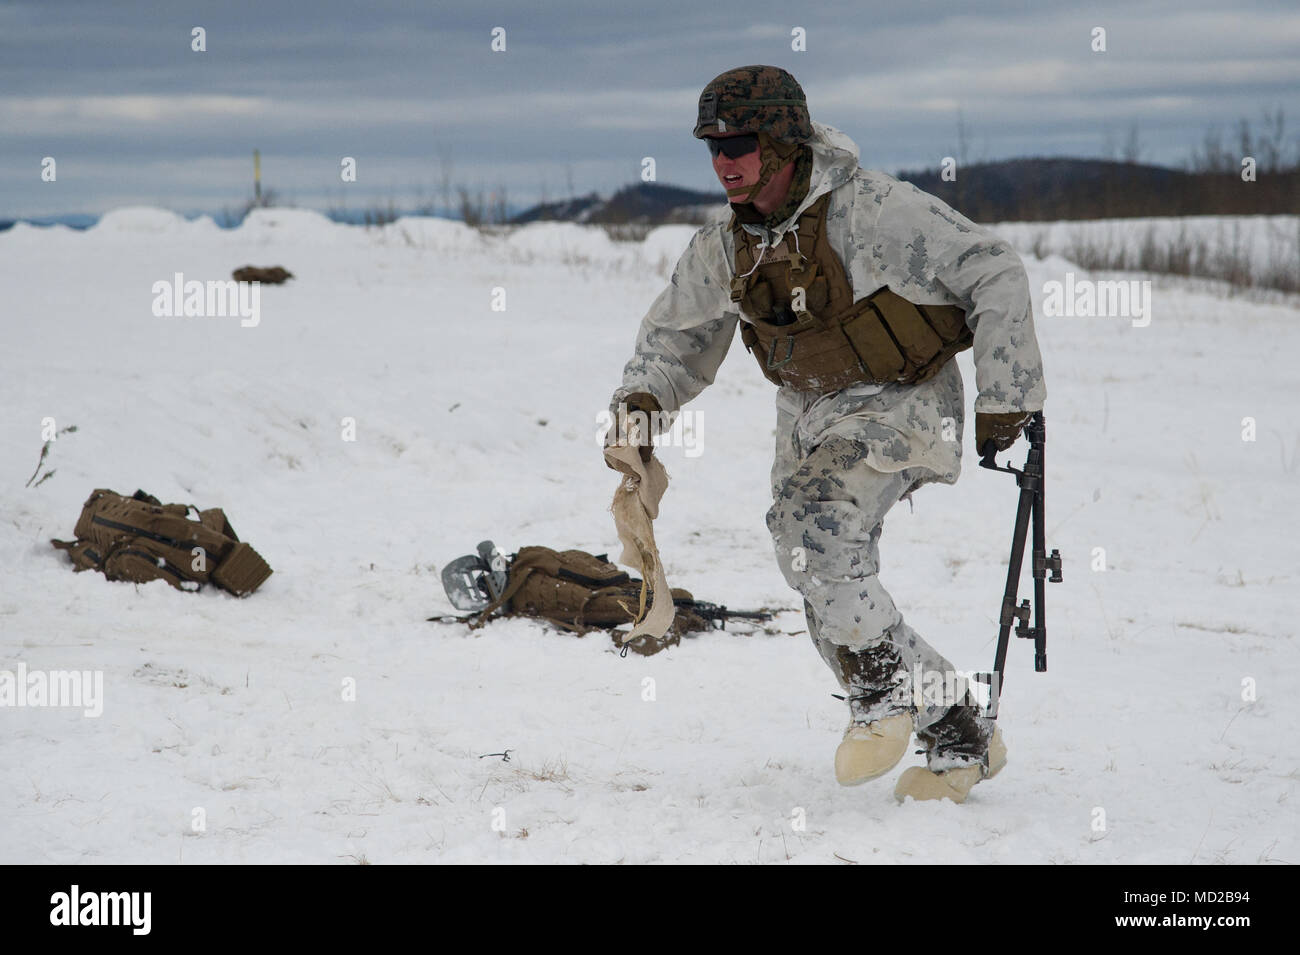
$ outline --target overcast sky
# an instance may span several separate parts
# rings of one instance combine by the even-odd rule
[[[233,209],[251,194],[252,150],[261,149],[264,184],[301,206],[358,208],[391,198],[400,207],[437,192],[441,165],[458,184],[506,189],[512,205],[593,190],[607,193],[639,178],[642,157],[653,156],[659,182],[716,190],[705,149],[690,136],[699,90],[714,75],[733,66],[764,62],[786,67],[802,82],[814,118],[843,130],[860,143],[863,165],[887,171],[934,165],[957,150],[957,110],[969,129],[969,160],[1040,155],[1098,156],[1121,146],[1136,123],[1143,160],[1174,165],[1184,162],[1212,122],[1229,131],[1242,116],[1257,122],[1262,109],[1286,108],[1293,149],[1300,126],[1300,1],[1127,0],[1095,3],[996,0],[706,3],[701,0],[472,2],[441,0],[145,2],[141,0],[0,0],[0,217],[85,212],[144,202],[183,211]],[[343,156],[356,157],[359,181],[344,186],[338,175]],[[57,161],[57,182],[41,182],[41,160],[49,155]],[[205,28],[207,52],[191,51],[191,29]],[[1105,27],[1107,52],[1092,52],[1092,29]],[[505,28],[506,52],[491,51],[493,27]],[[806,30],[806,53],[790,49],[793,28]]]

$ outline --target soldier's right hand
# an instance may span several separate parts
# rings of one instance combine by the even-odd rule
[[[657,399],[649,393],[639,392],[627,396],[615,411],[615,416],[605,436],[604,447],[632,444],[637,446],[642,461],[648,463],[653,454],[652,438],[654,422],[662,409]],[[607,466],[614,470],[613,465],[606,459]]]

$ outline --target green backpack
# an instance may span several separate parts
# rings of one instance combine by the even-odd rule
[[[273,571],[249,544],[240,541],[221,508],[202,510],[181,504],[165,504],[140,489],[129,498],[107,489],[96,489],[86,501],[75,529],[75,541],[51,540],[53,546],[68,553],[76,571],[91,569],[101,571],[108,579],[141,582],[163,579],[177,589],[193,591],[210,582],[241,598],[257,589]],[[197,519],[188,517],[193,510]]]

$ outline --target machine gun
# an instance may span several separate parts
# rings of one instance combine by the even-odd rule
[[[1045,543],[1045,422],[1041,411],[1032,413],[1024,432],[1030,446],[1024,469],[996,465],[996,450],[990,441],[986,443],[979,467],[1015,474],[1020,493],[1012,541],[1009,568],[999,616],[999,633],[992,673],[976,674],[976,680],[989,684],[990,690],[986,716],[996,720],[1003,682],[1011,629],[1014,622],[1016,637],[1034,640],[1034,667],[1036,672],[1047,671],[1045,583],[1063,581],[1060,551],[1055,549],[1048,556]],[[1030,625],[1031,605],[1028,598],[1017,605],[1019,585],[1031,519],[1032,523],[1033,626]]]

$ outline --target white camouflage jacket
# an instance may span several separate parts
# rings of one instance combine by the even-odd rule
[[[858,168],[858,146],[840,130],[813,122],[813,166],[809,191],[795,213],[768,237],[772,246],[822,194],[832,192],[826,228],[831,246],[843,262],[857,301],[885,286],[916,304],[959,305],[973,330],[978,414],[1041,410],[1046,395],[1026,273],[1020,259],[1006,242],[994,237],[938,199],[884,173]],[[730,209],[697,231],[677,263],[669,285],[656,299],[641,323],[632,357],[611,402],[612,412],[629,393],[648,392],[656,397],[665,411],[674,413],[712,383],[744,316],[730,300],[730,283],[734,273],[734,243],[728,227]],[[793,423],[803,455],[831,434],[842,434],[868,443],[872,466],[890,472],[914,465],[930,467],[944,481],[955,481],[959,468],[963,405],[961,378],[956,361],[949,361],[942,372],[920,385],[855,385],[828,396],[810,395],[780,387],[776,404],[785,422]],[[744,226],[761,238],[767,231],[762,225]]]

